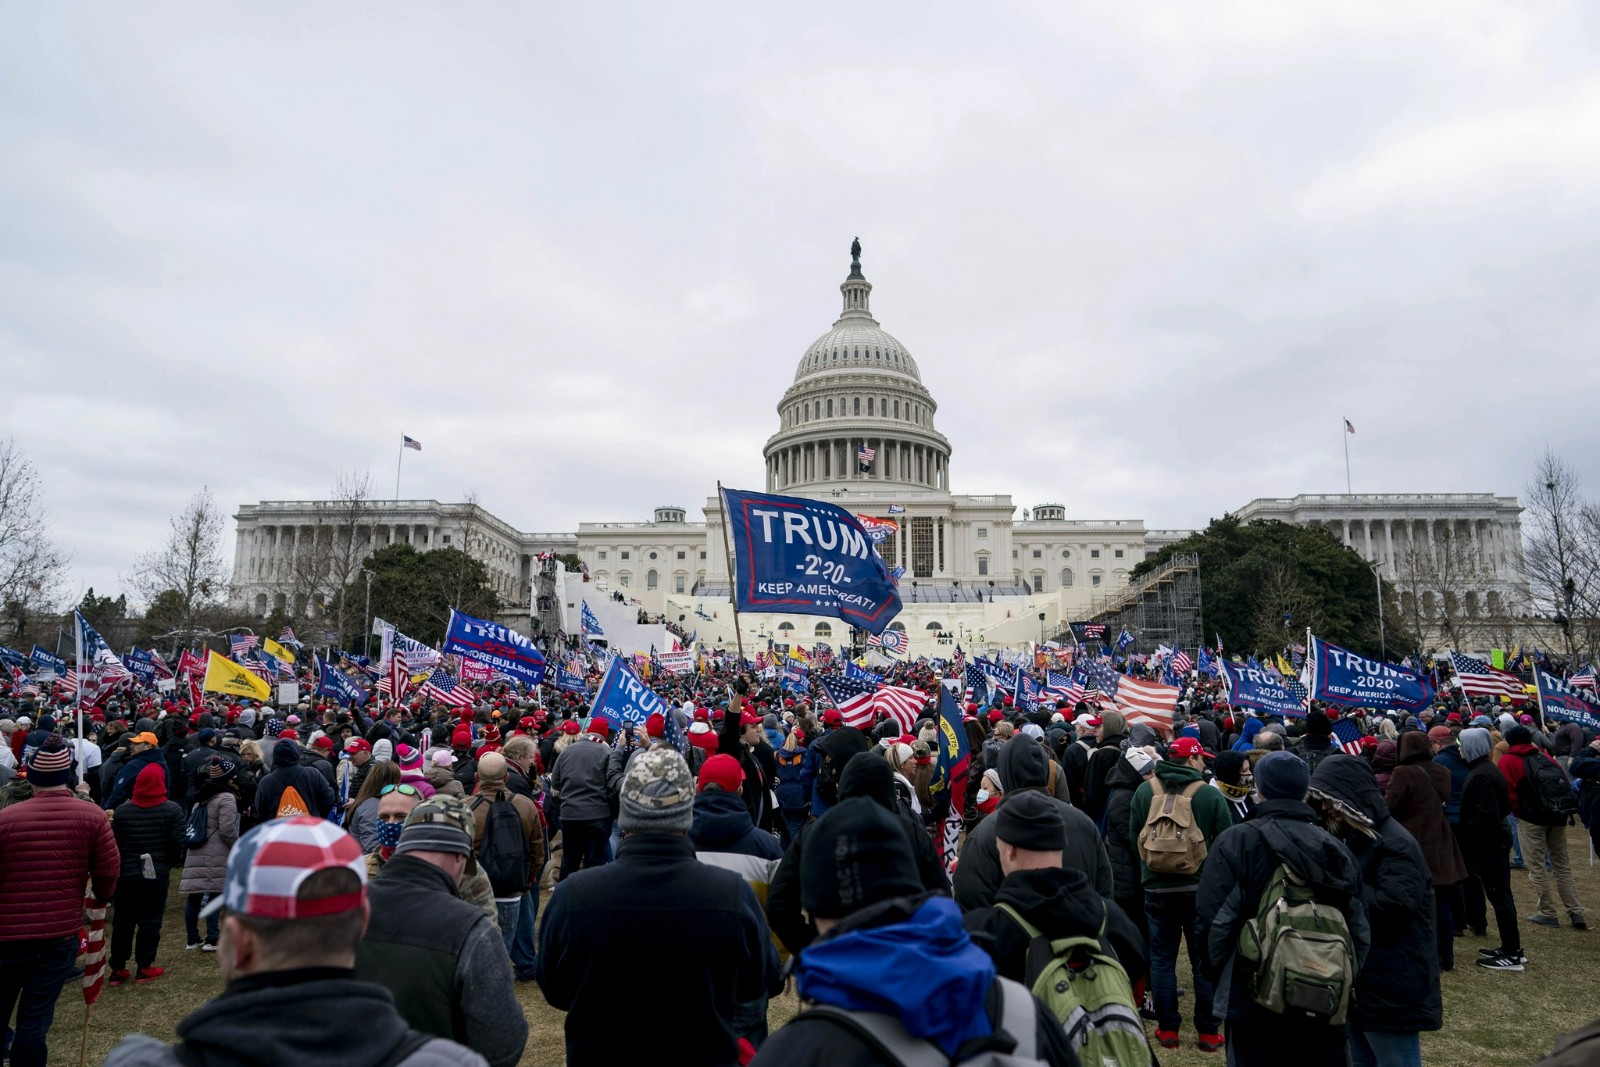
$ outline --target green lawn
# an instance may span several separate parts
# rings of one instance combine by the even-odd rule
[[[1477,1067],[1494,1064],[1526,1065],[1549,1051],[1558,1035],[1582,1026],[1600,1014],[1600,1001],[1592,997],[1600,955],[1595,934],[1523,924],[1522,935],[1530,963],[1523,974],[1490,973],[1472,964],[1478,948],[1496,943],[1492,939],[1459,938],[1457,970],[1444,975],[1445,1029],[1423,1036],[1424,1061],[1439,1067]],[[135,1030],[171,1040],[175,1023],[219,990],[217,963],[212,954],[185,951],[180,902],[175,893],[165,926],[159,965],[168,969],[165,977],[151,985],[107,988],[96,1007],[89,1039],[89,1063],[98,1065],[122,1034]],[[563,1062],[562,1015],[545,1003],[535,984],[525,982],[517,989],[530,1023],[530,1040],[521,1065],[545,1067]],[[51,1061],[58,1065],[77,1063],[85,1007],[76,985],[64,990],[51,1037]],[[1589,867],[1586,835],[1574,828],[1569,838],[1577,866],[1579,894],[1594,921],[1600,921],[1600,868]],[[1195,1049],[1193,1029],[1186,1024],[1183,1049],[1159,1053],[1163,1067],[1222,1063],[1222,1056],[1204,1054]],[[1520,915],[1532,912],[1532,891],[1524,872],[1512,872]],[[772,1003],[773,1027],[792,1015],[797,1005],[791,993]],[[1180,987],[1191,988],[1183,961],[1179,963]]]

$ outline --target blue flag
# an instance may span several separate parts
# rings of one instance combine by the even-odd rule
[[[8,668],[14,668],[21,669],[25,667],[28,661],[21,653],[8,647],[0,646],[0,664],[4,664]]]
[[[942,829],[940,850],[947,872],[954,868],[957,855],[957,845],[963,825],[963,814],[969,779],[971,752],[960,706],[949,688],[940,686],[938,723],[939,731],[937,761],[939,786],[949,797],[948,813]]]
[[[1397,665],[1369,659],[1312,636],[1308,653],[1311,671],[1310,693],[1314,699],[1341,705],[1416,712],[1426,708],[1434,701],[1434,687],[1418,673]]]
[[[147,686],[154,686],[156,669],[149,652],[133,648],[123,659],[124,666],[143,684]]]
[[[1119,652],[1126,652],[1127,648],[1134,643],[1135,639],[1131,633],[1125,628],[1123,628],[1116,639],[1116,647]]]
[[[883,676],[866,670],[858,666],[854,662],[846,661],[844,672],[846,678],[874,686],[881,685],[883,681]]]
[[[1541,666],[1536,666],[1534,672],[1538,695],[1543,713],[1548,718],[1563,722],[1572,722],[1589,730],[1600,730],[1600,698],[1591,691],[1577,687],[1551,673]]]
[[[1042,700],[1039,683],[1019,667],[1015,677],[1015,703],[1017,707],[1026,712],[1032,713],[1038,711],[1042,705]]]
[[[1306,716],[1306,709],[1302,704],[1304,689],[1295,683],[1293,692],[1281,678],[1275,678],[1263,670],[1224,663],[1221,667],[1223,680],[1227,690],[1229,703],[1234,706],[1255,709],[1268,714],[1299,717]]]
[[[34,645],[28,659],[36,672],[52,673],[58,677],[64,677],[67,673],[66,661],[43,649],[39,645]]]
[[[1196,668],[1199,673],[1215,677],[1219,676],[1220,671],[1219,662],[1211,656],[1206,649],[1200,648]]]
[[[342,671],[318,657],[313,657],[318,680],[313,695],[329,697],[338,702],[359,706],[367,702],[368,692]]]
[[[783,690],[802,694],[809,693],[809,673],[806,664],[797,660],[791,659],[786,661],[781,678],[780,685]]]
[[[548,673],[548,679],[554,687],[563,691],[577,693],[586,695],[588,691],[584,674],[568,670],[559,666],[554,670]]]
[[[742,611],[818,615],[836,618],[874,634],[880,634],[901,610],[901,601],[888,569],[859,520],[849,512],[834,505],[802,498],[724,489],[723,494],[735,560],[735,606]]]
[[[585,599],[581,604],[580,620],[581,636],[585,639],[604,639],[604,633],[599,621]]]
[[[592,714],[605,718],[617,730],[627,723],[643,724],[650,715],[658,712],[667,717],[675,714],[669,704],[647,687],[626,661],[626,657],[619,655],[613,657],[592,705]]]
[[[528,638],[500,624],[474,618],[452,610],[443,647],[444,654],[455,653],[485,663],[514,681],[520,681],[530,686],[542,683],[546,669],[546,660]]]

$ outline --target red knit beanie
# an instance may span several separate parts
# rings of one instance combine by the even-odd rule
[[[153,808],[168,800],[165,772],[158,766],[151,764],[144,767],[137,775],[131,798],[134,805],[143,808]]]

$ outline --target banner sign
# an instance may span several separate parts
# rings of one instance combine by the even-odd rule
[[[1015,702],[1018,708],[1026,712],[1032,713],[1038,711],[1043,705],[1043,699],[1039,683],[1030,675],[1026,673],[1019,667],[1015,676]]]
[[[795,660],[790,660],[783,668],[780,685],[783,690],[796,693],[805,694],[809,692],[809,670],[805,663]]]
[[[318,679],[313,695],[320,697],[330,697],[341,703],[353,703],[358,706],[364,704],[369,694],[351,677],[319,657],[313,657]]]
[[[1572,722],[1588,730],[1600,730],[1600,699],[1590,691],[1572,686],[1569,682],[1550,673],[1541,667],[1535,666],[1534,671],[1538,694],[1544,716],[1562,722]]]
[[[464,682],[488,684],[492,679],[494,671],[487,663],[464,657],[460,657],[458,677]]]
[[[39,681],[44,681],[66,676],[67,671],[66,662],[63,658],[56,656],[37,645],[34,645],[28,659],[35,669]]]
[[[893,520],[883,519],[858,514],[854,516],[861,525],[874,545],[880,544],[895,535],[899,529],[898,523]]]
[[[645,685],[623,656],[615,656],[601,682],[599,690],[593,702],[593,714],[605,718],[618,730],[626,723],[643,724],[651,714],[658,712],[665,716],[674,714],[672,707]]]
[[[153,687],[155,680],[156,668],[149,652],[134,648],[123,659],[124,666],[144,685]]]
[[[1430,682],[1418,673],[1400,666],[1366,658],[1312,636],[1310,643],[1311,693],[1312,699],[1341,705],[1417,712],[1429,707],[1436,692]]]
[[[559,667],[553,671],[548,676],[550,683],[559,690],[581,694],[587,694],[587,688],[584,673],[571,671]]]
[[[660,667],[664,672],[674,674],[689,674],[695,671],[695,659],[693,651],[659,652],[656,658]]]
[[[452,608],[443,648],[444,653],[454,653],[485,663],[513,680],[520,681],[530,686],[542,683],[546,669],[546,660],[528,638],[504,626],[462,614]]]
[[[901,609],[901,601],[884,561],[873,548],[870,536],[855,515],[830,504],[801,498],[726,489],[723,493],[735,559],[735,604],[739,611],[819,615],[841,620],[875,634],[883,631]]]
[[[1300,695],[1289,689],[1283,679],[1272,677],[1262,670],[1240,665],[1221,663],[1221,670],[1230,705],[1254,709],[1273,715],[1304,717],[1307,712]]]

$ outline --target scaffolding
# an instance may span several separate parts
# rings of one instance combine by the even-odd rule
[[[1165,564],[1119,591],[1093,602],[1085,621],[1105,624],[1105,641],[1112,644],[1124,628],[1136,639],[1129,652],[1151,653],[1160,645],[1191,650],[1203,647],[1202,602],[1199,557],[1194,552],[1174,556]]]

